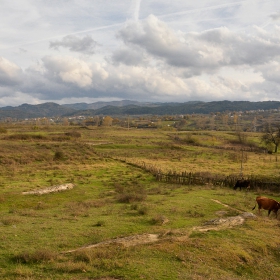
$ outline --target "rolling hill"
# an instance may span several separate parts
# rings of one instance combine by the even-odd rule
[[[9,106],[0,108],[0,119],[10,118],[15,119],[37,118],[48,117],[67,117],[79,115],[89,116],[104,115],[116,116],[125,115],[167,115],[190,114],[207,114],[219,112],[245,111],[268,110],[280,110],[280,101],[274,101],[253,102],[245,101],[223,101],[203,102],[199,101],[195,102],[175,103],[152,103],[123,100],[125,101],[102,102],[98,102],[90,104],[84,103],[67,104],[61,105],[51,102],[44,103],[36,105],[25,104],[15,107]]]

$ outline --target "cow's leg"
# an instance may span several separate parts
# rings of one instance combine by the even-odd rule
[[[271,209],[269,209],[268,212],[268,217],[270,215]]]

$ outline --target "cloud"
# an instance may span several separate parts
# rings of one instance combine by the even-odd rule
[[[275,13],[271,15],[270,14],[270,18],[272,18],[272,20],[277,21],[280,19],[280,12],[276,13]]]
[[[275,95],[277,87],[272,82],[266,81],[265,83],[253,84],[249,82],[242,82],[224,75],[219,75],[218,77],[196,76],[185,78],[183,74],[184,69],[173,67],[159,68],[152,66],[132,66],[123,64],[115,65],[111,64],[103,65],[99,63],[86,63],[85,61],[68,56],[48,56],[43,58],[41,63],[37,63],[23,72],[24,83],[19,86],[10,86],[8,91],[0,91],[0,96],[9,96],[10,103],[12,104],[12,95],[19,104],[18,99],[21,93],[25,100],[34,103],[38,100],[49,100],[56,101],[74,98],[86,98],[88,101],[96,99],[123,99],[160,101],[174,101],[183,102],[187,100],[202,100],[206,101],[226,99],[230,96],[234,100],[238,100],[240,96],[249,100],[254,98],[251,93],[254,89],[254,95],[265,92],[265,90],[272,89]],[[264,99],[264,95],[259,97]]]
[[[104,94],[110,92],[110,96],[117,96],[124,99],[131,98],[134,100],[146,100],[151,99],[155,100],[159,98],[167,99],[184,94],[189,91],[187,86],[183,80],[179,77],[174,76],[165,71],[162,71],[153,67],[132,66],[122,65],[117,66],[109,65],[107,70],[110,74],[107,80],[103,84]]]
[[[107,79],[109,75],[100,63],[88,63],[83,60],[68,56],[46,56],[39,62],[26,69],[24,73],[24,83],[21,88],[21,92],[29,93],[42,100],[59,100],[64,98],[79,97],[94,97],[99,96],[99,93],[102,92],[105,87]]]
[[[190,32],[185,34],[181,32],[176,32],[168,27],[164,22],[160,21],[157,17],[151,15],[142,22],[129,22],[124,28],[119,31],[118,36],[128,48],[133,48],[138,47],[154,58],[172,67],[185,68],[188,77],[205,73],[211,73],[225,66],[257,65],[269,62],[279,55],[280,51],[280,40],[278,34],[265,34],[260,32],[251,36],[247,34],[235,33],[225,27],[209,30],[202,32]]]
[[[0,96],[8,96],[11,103],[12,95],[19,104],[19,96],[34,103],[37,100],[50,100],[54,101],[83,99],[88,100],[101,99],[114,100],[129,99],[147,101],[175,101],[202,100],[206,101],[227,99],[236,100],[262,100],[275,97],[279,100],[280,84],[280,28],[276,25],[272,28],[266,29],[255,26],[248,33],[226,27],[213,28],[202,31],[188,32],[171,28],[171,24],[167,23],[152,15],[143,20],[135,20],[139,14],[138,6],[134,5],[135,17],[125,23],[116,35],[119,40],[116,44],[111,32],[106,46],[93,56],[85,56],[80,54],[93,54],[98,44],[90,36],[78,37],[73,33],[58,41],[52,41],[49,46],[41,42],[45,48],[39,51],[37,63],[24,69],[9,61],[10,57],[20,57],[27,60],[34,54],[28,46],[24,51],[0,59]],[[58,55],[53,51],[62,49],[71,51],[70,55]],[[135,0],[134,4],[141,5],[141,15],[145,12],[145,2]],[[94,33],[98,41],[101,37],[99,31]]]
[[[42,59],[44,65],[47,70],[48,74],[53,78],[61,80],[62,82],[69,83],[73,84],[79,87],[83,88],[91,86],[93,73],[89,66],[85,61],[77,59],[78,58],[69,57],[47,56]]]
[[[198,42],[203,43],[217,51],[221,52],[221,60],[219,61],[219,65],[222,66],[256,65],[266,63],[270,61],[279,55],[280,47],[280,39],[275,37],[271,34],[265,38],[264,36],[260,36],[260,34],[256,34],[252,36],[245,34],[237,34],[231,31],[227,28],[223,27],[218,29],[207,31],[201,33],[196,35]],[[200,49],[203,51],[203,48]]]
[[[271,82],[275,83],[280,85],[280,61],[273,61],[269,63],[267,63],[256,68],[262,75],[265,80]]]
[[[59,100],[63,98],[77,97],[78,94],[81,97],[95,98],[136,99],[147,100],[151,98],[155,100],[159,98],[170,98],[184,94],[188,91],[190,93],[189,89],[182,78],[171,75],[165,71],[163,72],[155,68],[150,67],[119,65],[108,65],[105,67],[99,63],[94,63],[90,65],[76,59],[76,63],[72,63],[73,58],[65,57],[44,57],[42,67],[35,66],[26,71],[26,76],[25,92],[31,92],[36,91],[32,94],[45,100],[48,99]],[[86,79],[89,77],[90,72],[90,80]]]
[[[51,41],[49,47],[54,49],[57,50],[61,47],[69,49],[72,52],[76,52],[90,55],[94,54],[97,43],[89,36],[85,36],[82,38],[80,38],[74,35],[69,35],[64,37],[61,41]]]
[[[136,5],[134,15],[134,20],[138,21],[139,19],[140,8],[141,4],[141,0],[136,0]]]
[[[121,63],[125,64],[126,65],[134,66],[143,65],[148,63],[148,61],[145,56],[145,54],[141,48],[137,47],[133,48],[123,47],[113,52],[111,59],[112,63],[117,65]]]
[[[2,57],[0,57],[0,87],[3,86],[11,86],[19,84],[21,81],[22,71],[17,65]]]

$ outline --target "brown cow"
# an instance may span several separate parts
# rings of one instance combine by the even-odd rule
[[[277,212],[280,208],[280,203],[272,199],[265,197],[259,196],[255,198],[258,205],[259,215],[260,213],[260,209],[268,210],[268,216],[269,216],[271,211],[273,211],[276,215],[276,219],[277,217]],[[254,210],[256,206],[257,205],[255,205],[252,210]]]
[[[242,180],[237,180],[236,185],[235,183],[234,189],[235,191],[238,187],[240,190],[240,192],[242,188],[246,188],[247,190],[250,189],[250,181],[248,180],[240,179]]]

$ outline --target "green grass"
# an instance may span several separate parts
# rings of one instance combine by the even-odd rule
[[[220,153],[213,148],[188,146],[170,142],[169,132],[137,130],[133,131],[108,129],[80,130],[82,137],[78,139],[59,142],[51,140],[50,133],[65,133],[61,127],[49,127],[41,132],[48,140],[44,141],[36,139],[32,142],[15,140],[1,140],[0,189],[0,279],[105,279],[109,276],[113,279],[263,279],[264,273],[268,279],[276,279],[274,275],[279,275],[279,221],[272,215],[267,219],[267,211],[255,220],[247,220],[244,225],[219,231],[199,232],[192,229],[218,217],[219,211],[225,211],[225,217],[239,214],[238,210],[249,213],[255,204],[255,197],[260,194],[280,200],[280,193],[264,192],[257,190],[247,192],[211,186],[185,186],[156,182],[153,176],[140,168],[122,161],[113,159],[124,157],[133,163],[142,161],[170,169],[191,168],[195,171],[207,171],[209,166],[218,173],[225,174],[238,166],[238,162],[229,161],[227,150]],[[63,252],[85,246],[122,237],[132,236],[145,233],[159,234],[159,242],[128,247],[118,244],[114,244],[68,253]],[[72,190],[44,195],[21,195],[25,191],[36,190],[51,186],[70,182],[76,184]],[[258,161],[257,172],[263,170],[268,174],[277,172],[273,164],[265,162],[266,156],[259,154],[250,153],[247,164],[252,166],[251,158],[259,157],[265,160]],[[102,140],[115,143],[112,145],[88,145],[84,143]],[[61,151],[65,157],[58,160],[53,159],[56,151]],[[101,155],[105,151],[110,154],[110,159]],[[21,133],[28,133],[28,129],[23,126]],[[219,132],[216,139],[221,139],[223,134]],[[233,208],[226,207],[214,200],[219,201]],[[210,132],[205,137],[214,137]],[[13,133],[18,133],[14,127]]]
[[[85,195],[79,187],[68,192],[41,196],[27,196],[24,202],[20,195],[13,197],[16,203],[13,213],[4,213],[2,242],[1,250],[5,252],[1,257],[2,261],[6,263],[5,269],[11,279],[18,274],[31,274],[36,279],[40,273],[44,273],[45,277],[50,277],[49,272],[57,279],[71,279],[73,273],[77,279],[83,279],[85,271],[88,277],[93,277],[113,275],[116,277],[120,275],[126,279],[136,279],[143,277],[150,279],[170,279],[179,271],[185,275],[189,269],[198,276],[207,278],[221,273],[228,277],[244,275],[244,279],[250,279],[250,274],[257,279],[256,272],[252,271],[254,261],[258,257],[247,252],[253,248],[258,251],[267,250],[267,243],[260,241],[264,236],[265,232],[269,233],[271,229],[259,227],[259,237],[255,230],[258,226],[257,221],[250,221],[240,228],[216,232],[200,233],[194,233],[186,240],[181,242],[167,238],[154,245],[141,245],[136,248],[111,248],[95,249],[87,250],[83,257],[76,254],[61,255],[60,252],[89,244],[94,244],[108,239],[142,233],[163,233],[171,230],[171,235],[188,235],[194,226],[200,225],[205,221],[216,217],[216,212],[226,208],[210,199],[219,199],[221,202],[245,211],[250,211],[252,205],[248,205],[246,201],[254,201],[255,193],[237,193],[227,189],[213,189],[177,187],[166,185],[160,185],[156,186],[166,189],[163,194],[150,194],[146,201],[138,204],[138,208],[144,205],[148,208],[148,213],[143,215],[139,214],[135,205],[117,203],[108,196],[109,201],[98,198],[98,194],[92,192],[92,199],[87,198],[91,192],[88,188]],[[168,217],[169,222],[163,226],[151,222],[158,215]],[[268,237],[269,246],[276,246],[273,251],[277,252],[277,238]],[[273,228],[276,220],[272,219],[265,219],[266,226]],[[201,263],[204,269],[197,265],[192,266],[187,262],[193,259]],[[233,257],[237,258],[238,268],[229,264]],[[252,264],[252,268],[243,270],[246,263]],[[214,253],[211,259],[208,255],[207,251]],[[101,255],[97,263],[94,255]],[[254,235],[254,241],[250,240],[249,235]],[[102,219],[101,226],[96,224]],[[224,257],[218,261],[220,254]],[[183,275],[177,279],[185,279]],[[267,252],[268,257],[274,258]],[[222,265],[224,269],[218,267]]]

